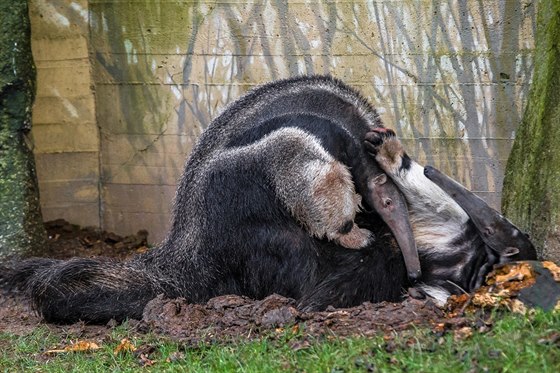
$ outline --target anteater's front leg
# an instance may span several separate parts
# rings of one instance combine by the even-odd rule
[[[375,159],[380,166],[391,178],[396,179],[403,178],[405,174],[411,170],[412,166],[412,161],[405,152],[401,143],[397,138],[395,134],[391,129],[383,128],[376,128],[366,134],[365,143],[366,148]]]

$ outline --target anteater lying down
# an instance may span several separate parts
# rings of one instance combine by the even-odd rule
[[[112,319],[139,318],[146,303],[160,293],[170,297],[184,297],[191,302],[203,302],[217,295],[238,294],[260,299],[274,293],[297,299],[301,308],[309,310],[353,306],[365,301],[398,301],[407,287],[412,285],[441,302],[450,294],[477,288],[493,264],[516,259],[533,259],[536,251],[524,235],[480,200],[467,193],[457,202],[424,175],[424,169],[407,156],[393,133],[383,127],[376,111],[355,91],[331,77],[312,76],[278,81],[257,88],[235,102],[213,121],[201,137],[187,162],[176,196],[171,231],[160,246],[127,262],[79,258],[69,260],[31,259],[13,265],[1,275],[5,282],[25,287],[38,310],[48,322],[68,323],[80,320],[99,323]],[[411,231],[417,243],[422,276],[414,249]],[[499,234],[508,236],[509,242],[491,239]],[[438,183],[454,190],[457,186],[438,179]],[[397,238],[408,266],[396,244],[393,237]],[[427,169],[430,176],[438,175],[434,169]],[[406,209],[406,201],[410,214],[410,225]]]

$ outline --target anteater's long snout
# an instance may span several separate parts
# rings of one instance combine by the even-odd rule
[[[404,197],[400,191],[388,176],[383,173],[379,173],[368,180],[368,201],[378,213],[391,230],[396,239],[404,258],[407,271],[408,277],[413,283],[421,278],[421,268],[417,249],[409,219],[407,204]]]
[[[427,165],[424,169],[425,176],[437,185],[455,200],[468,215],[479,232],[481,237],[486,244],[502,257],[508,257],[509,260],[535,260],[537,256],[536,251],[528,236],[522,232],[507,219],[498,212],[489,206],[480,198],[460,184],[435,168]]]

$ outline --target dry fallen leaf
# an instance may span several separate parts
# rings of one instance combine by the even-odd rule
[[[517,313],[524,315],[527,313],[527,308],[524,303],[517,299],[511,299],[510,306],[510,308],[512,312]]]
[[[518,263],[511,265],[502,267],[509,271],[502,274],[497,274],[495,278],[496,283],[502,283],[512,281],[521,281],[529,279],[534,278],[534,274],[531,268],[530,264],[522,262],[523,263]]]
[[[114,355],[116,355],[122,352],[132,352],[136,351],[136,347],[127,339],[126,338],[121,340],[120,344],[116,347],[114,351]]]
[[[483,286],[477,290],[474,294],[469,296],[465,295],[452,297],[448,303],[448,310],[452,314],[469,309],[471,310],[477,307],[487,308],[506,307],[513,311],[522,313],[526,312],[526,308],[522,307],[519,303],[512,304],[512,299],[517,296],[519,290],[530,286],[534,284],[536,280],[535,274],[530,263],[524,262],[506,264],[497,268],[487,276],[487,283],[491,286]]]
[[[556,282],[560,282],[560,266],[559,266],[554,263],[550,261],[545,261],[541,264],[543,264],[543,268],[544,267],[550,271],[553,277]]]
[[[434,331],[437,333],[441,333],[445,332],[446,328],[446,324],[444,323],[438,323],[434,325]]]
[[[44,353],[48,354],[62,353],[71,352],[80,352],[91,351],[96,350],[100,348],[96,343],[87,341],[79,341],[75,343],[65,347],[62,349],[57,349],[49,350]]]
[[[494,307],[498,305],[499,305],[501,299],[493,294],[489,293],[475,293],[472,299],[472,303],[477,306],[484,307]]]
[[[467,326],[461,328],[454,331],[454,335],[453,338],[455,342],[461,341],[471,337],[473,333],[472,328]]]
[[[154,360],[152,360],[148,358],[145,354],[140,354],[138,358],[138,362],[142,367],[151,366],[153,365],[157,362]]]

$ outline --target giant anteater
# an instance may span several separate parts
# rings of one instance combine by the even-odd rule
[[[406,246],[407,216],[399,214],[401,195],[389,186],[376,196],[377,187],[397,184],[408,200],[413,230],[418,243],[423,275],[417,286],[440,301],[462,289],[469,291],[479,284],[492,265],[500,261],[533,256],[525,251],[506,256],[485,244],[479,231],[459,205],[421,173],[422,167],[408,158],[390,131],[384,129],[376,112],[356,91],[331,77],[313,76],[277,81],[258,87],[226,108],[203,133],[188,160],[176,195],[171,229],[165,241],[158,247],[127,262],[78,258],[65,261],[37,258],[19,262],[2,276],[12,283],[24,283],[35,306],[47,321],[64,323],[82,320],[95,323],[141,317],[144,305],[161,292],[168,297],[183,297],[192,302],[203,302],[216,295],[239,294],[259,299],[274,293],[295,298],[301,308],[310,310],[357,305],[365,301],[398,301],[409,284],[405,263],[391,232]],[[380,172],[375,158],[390,178]]]

